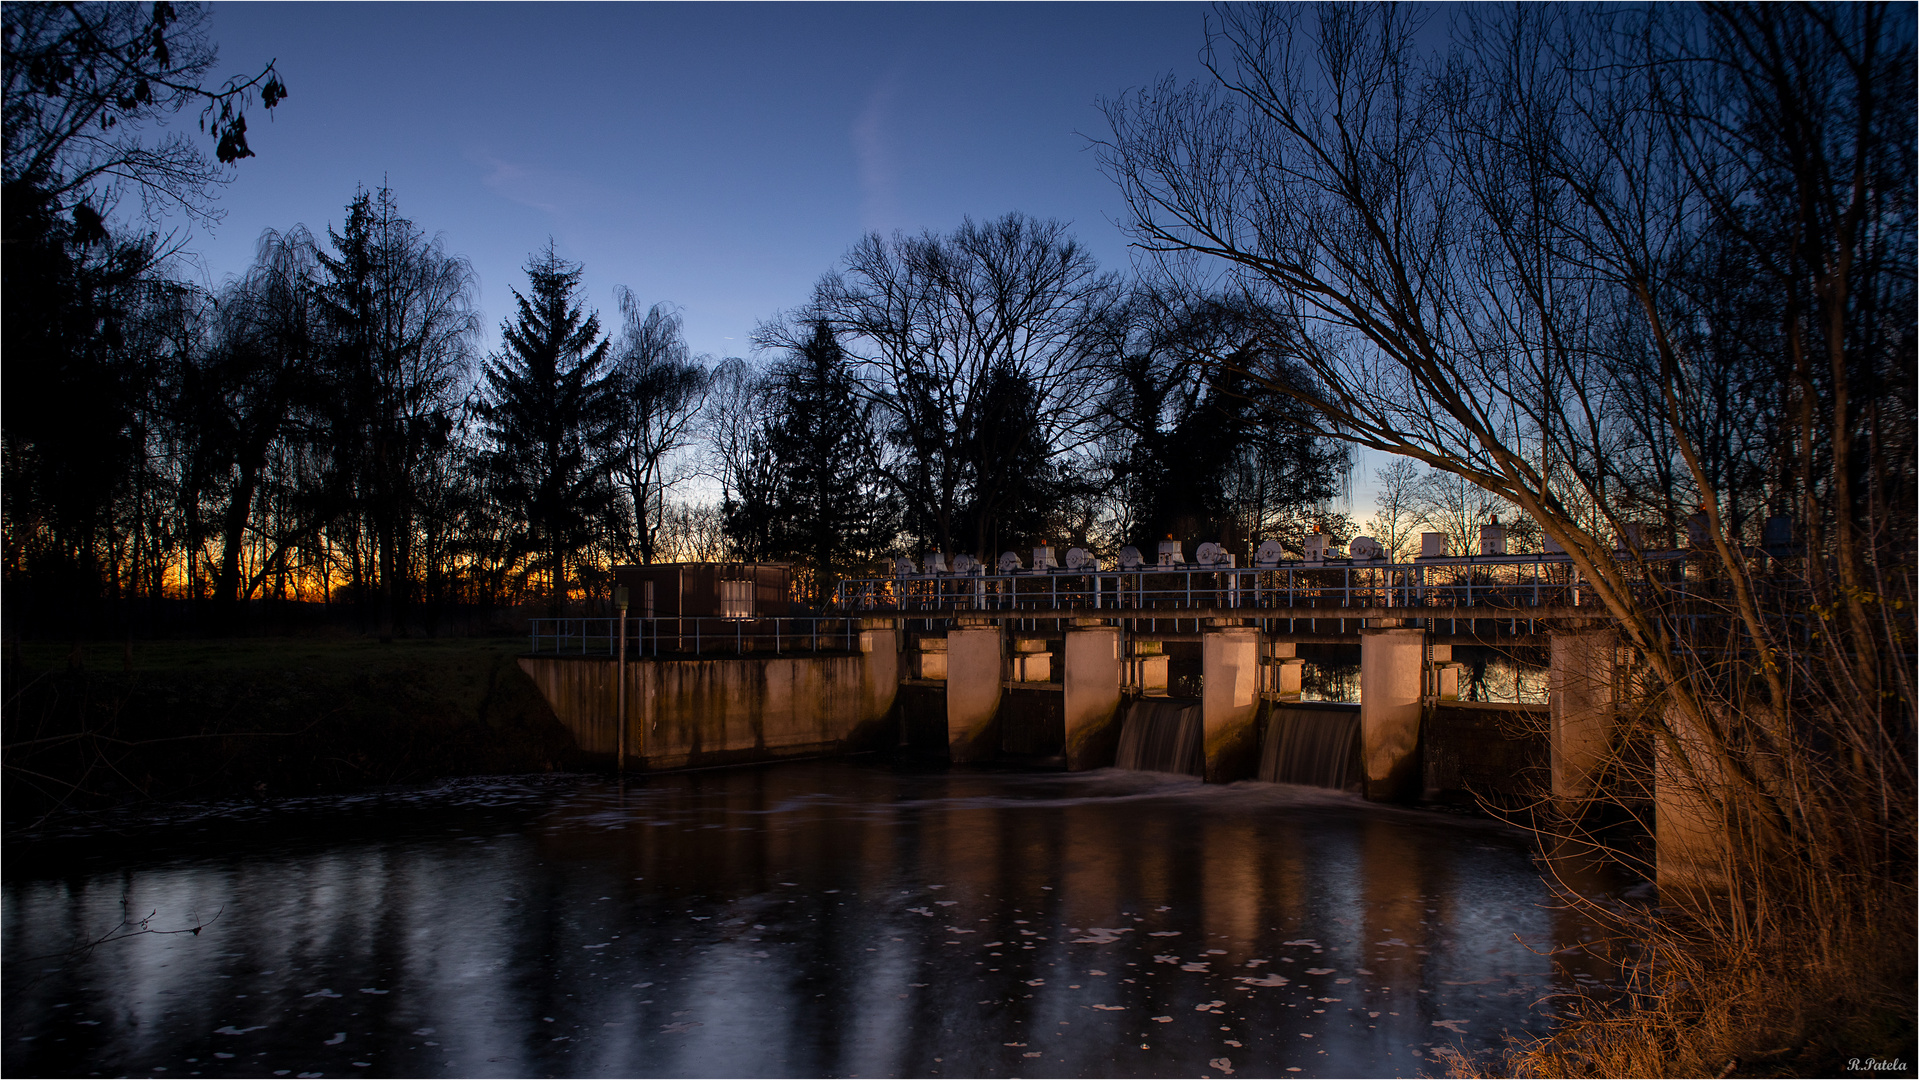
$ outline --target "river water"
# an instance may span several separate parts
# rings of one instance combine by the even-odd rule
[[[1386,1076],[1441,1072],[1435,1049],[1484,1050],[1551,1026],[1555,996],[1608,978],[1569,946],[1596,932],[1553,902],[1522,835],[1495,824],[1280,784],[1204,785],[1189,778],[1111,770],[1079,774],[911,770],[855,761],[815,761],[657,776],[626,785],[579,776],[485,779],[426,790],[155,812],[10,844],[3,883],[4,1069],[8,1075],[625,1076]],[[151,911],[153,931],[204,926],[200,933],[145,934],[69,951]]]

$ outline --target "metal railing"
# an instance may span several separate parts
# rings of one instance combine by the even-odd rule
[[[778,654],[829,651],[858,651],[860,624],[858,616],[727,619],[715,617],[629,617],[624,620],[628,658],[668,656],[745,655],[753,652]],[[529,620],[529,649],[533,654],[617,656],[621,620],[613,617],[597,618],[537,618]]]
[[[1536,632],[1535,617],[1580,608],[1586,593],[1576,569],[1565,554],[1425,557],[1410,563],[1338,559],[1249,567],[1204,566],[1196,564],[1150,565],[1127,569],[1052,569],[1007,573],[967,572],[842,580],[835,591],[834,606],[840,610],[934,620],[972,612],[1002,615],[1029,610],[1037,621],[1058,621],[1073,613],[1097,614],[1137,624],[1169,621],[1176,632],[1185,623],[1240,610],[1264,629],[1297,633],[1301,624],[1337,620],[1343,634],[1348,620],[1394,616],[1419,618],[1422,608],[1433,611],[1424,621],[1460,623],[1485,618],[1527,625],[1527,633]],[[1643,583],[1670,593],[1687,589],[1689,552],[1644,552]]]

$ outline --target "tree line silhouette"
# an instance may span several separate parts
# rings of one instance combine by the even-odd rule
[[[1061,225],[1013,215],[941,236],[866,238],[803,306],[757,332],[771,363],[690,356],[676,311],[618,290],[621,324],[609,332],[587,302],[583,270],[548,248],[531,256],[495,349],[481,355],[471,267],[402,213],[394,193],[360,190],[322,239],[300,225],[263,234],[248,272],[211,291],[176,278],[152,245],[104,245],[49,228],[39,243],[76,272],[63,291],[7,291],[9,335],[41,337],[9,355],[6,571],[11,614],[38,628],[89,618],[116,631],[187,603],[191,626],[235,628],[249,600],[338,603],[382,637],[437,623],[444,613],[605,598],[611,565],[678,557],[794,561],[807,599],[821,601],[839,575],[889,555],[965,549],[983,553],[1049,539],[1106,550],[1162,534],[1204,532],[1244,542],[1308,532],[1344,480],[1345,454],[1208,370],[1206,356],[1225,342],[1256,350],[1257,329],[1225,301],[1179,302],[1099,272]],[[96,332],[58,336],[58,326],[91,322]]]

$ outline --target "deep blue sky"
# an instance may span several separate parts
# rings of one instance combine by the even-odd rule
[[[617,321],[614,286],[681,307],[694,352],[746,356],[754,324],[805,300],[813,283],[867,230],[950,230],[966,215],[987,219],[1012,210],[1066,220],[1105,267],[1128,264],[1117,190],[1100,171],[1087,140],[1106,131],[1096,101],[1172,73],[1195,77],[1207,6],[1196,4],[759,5],[215,3],[211,12],[221,74],[250,71],[274,57],[292,94],[268,122],[256,108],[248,136],[255,152],[220,199],[224,222],[195,228],[187,241],[213,285],[245,269],[262,229],[337,225],[357,185],[390,185],[405,213],[478,270],[485,350],[494,348],[527,255],[553,238],[562,256],[585,263],[588,298],[611,329]]]

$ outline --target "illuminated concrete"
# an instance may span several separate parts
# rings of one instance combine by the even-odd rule
[[[1728,832],[1722,807],[1727,794],[1724,778],[1711,752],[1709,736],[1670,703],[1664,710],[1664,719],[1678,746],[1677,752],[1665,738],[1654,737],[1655,830],[1657,883],[1662,903],[1706,903],[1727,891],[1726,858],[1728,850]]]
[[[1259,635],[1252,627],[1223,627],[1205,631],[1202,646],[1202,712],[1204,732],[1205,779],[1210,782],[1230,782],[1254,776],[1257,768],[1258,736],[1256,722],[1258,707]]]
[[[956,627],[947,636],[947,729],[949,752],[954,763],[989,760],[998,753],[997,715],[1001,698],[1004,661],[1003,635],[997,625]]]
[[[628,756],[650,769],[767,760],[783,756],[832,752],[875,743],[883,738],[900,682],[896,632],[884,628],[861,630],[861,653],[849,655],[720,658],[693,660],[628,659],[625,669]],[[581,748],[589,753],[616,754],[619,744],[617,663],[609,657],[522,657],[518,661]]]
[[[1109,626],[1071,628],[1065,633],[1062,677],[1064,696],[1065,750],[1068,769],[1079,770],[1111,766],[1118,737],[1120,689],[1119,629]]]
[[[1419,733],[1422,709],[1421,694],[1425,653],[1424,630],[1400,628],[1368,628],[1361,630],[1361,750],[1366,798],[1377,801],[1416,799],[1420,791]]]
[[[1616,724],[1614,691],[1617,632],[1609,628],[1556,633],[1551,638],[1548,690],[1551,724],[1551,769],[1553,798],[1560,811],[1573,812],[1598,794],[1598,783],[1613,752],[1612,742]]]

